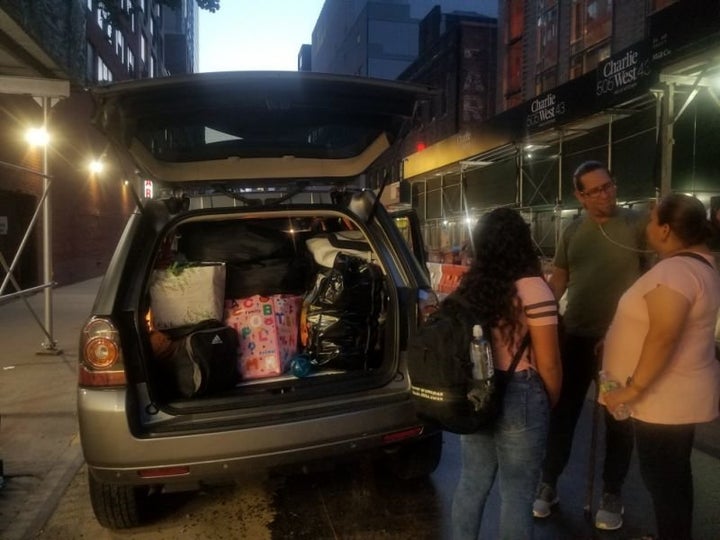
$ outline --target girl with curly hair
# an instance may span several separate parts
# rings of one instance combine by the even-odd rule
[[[478,538],[485,502],[497,477],[499,484],[501,504],[499,538],[517,540],[531,538],[533,527],[532,508],[535,488],[538,482],[545,448],[550,408],[558,399],[562,377],[557,328],[557,303],[542,275],[540,262],[535,253],[528,225],[517,211],[507,208],[498,208],[482,217],[473,231],[474,259],[455,292],[473,306],[479,319],[488,321],[492,331],[491,342],[496,373],[506,372],[527,331],[530,336],[530,344],[521,357],[515,372],[507,381],[502,413],[496,423],[476,433],[461,436],[462,472],[454,497],[452,511],[453,533],[456,540]]]

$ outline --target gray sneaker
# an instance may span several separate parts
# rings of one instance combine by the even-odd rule
[[[595,528],[605,530],[616,530],[622,527],[623,523],[623,514],[624,510],[620,495],[608,493],[604,493],[598,510],[595,519]]]
[[[545,518],[550,516],[553,507],[558,504],[559,498],[554,488],[546,483],[541,483],[538,488],[538,491],[533,506],[533,516],[537,518]]]

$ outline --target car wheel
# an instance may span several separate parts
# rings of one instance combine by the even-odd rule
[[[97,520],[103,527],[114,529],[122,529],[140,526],[143,513],[143,502],[147,499],[149,492],[149,486],[133,486],[106,484],[95,479],[92,473],[88,472],[89,490],[93,510]]]
[[[383,465],[394,476],[402,480],[410,480],[427,476],[436,470],[441,458],[443,441],[442,432],[438,432],[422,439],[399,446],[388,453],[384,458]]]

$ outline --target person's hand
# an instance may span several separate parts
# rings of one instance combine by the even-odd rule
[[[603,393],[603,399],[610,413],[614,413],[619,406],[624,404],[628,405],[639,397],[639,392],[633,387],[629,387],[622,387]]]

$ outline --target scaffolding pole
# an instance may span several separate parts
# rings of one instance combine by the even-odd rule
[[[57,355],[63,352],[57,348],[53,333],[52,248],[52,223],[51,202],[49,194],[50,185],[48,155],[48,145],[44,144],[43,150],[41,175],[43,179],[42,221],[43,225],[42,232],[43,279],[44,307],[44,320],[41,326],[45,337],[41,344],[40,354],[50,354]],[[0,94],[25,95],[32,97],[42,107],[42,125],[44,130],[48,133],[49,117],[49,112],[54,103],[70,95],[69,81],[64,80],[18,77],[0,76]],[[8,269],[8,279],[12,280],[17,288],[12,272],[15,260]],[[3,292],[0,288],[0,299]],[[29,227],[35,225],[33,221]],[[7,284],[6,280],[2,288]]]

